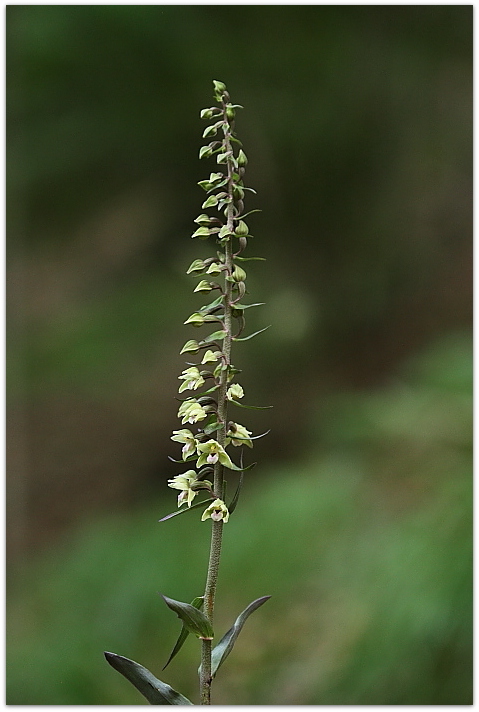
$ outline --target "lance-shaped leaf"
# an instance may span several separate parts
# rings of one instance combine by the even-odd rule
[[[148,701],[151,705],[193,705],[191,701],[182,695],[167,684],[157,679],[149,670],[137,663],[125,657],[109,652],[105,652],[104,655],[109,664],[131,682]]]
[[[179,651],[183,645],[189,634],[189,631],[183,623],[183,625],[180,634],[174,647],[166,663],[162,669],[164,670],[169,664]],[[200,597],[195,597],[192,602],[191,605],[196,608],[199,609],[203,606],[204,596]]]
[[[212,676],[214,677],[219,668],[231,652],[238,637],[247,619],[253,612],[267,601],[271,596],[268,595],[255,600],[239,615],[231,629],[225,634],[221,640],[215,647],[212,652]]]
[[[194,633],[199,638],[211,640],[214,636],[213,629],[209,620],[203,613],[190,604],[171,599],[163,595],[162,597],[169,608],[175,612],[189,631]]]

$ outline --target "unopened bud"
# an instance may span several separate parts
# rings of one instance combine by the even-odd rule
[[[241,219],[238,225],[235,230],[235,234],[240,237],[244,237],[248,235],[249,234],[249,230],[247,224],[242,220]]]
[[[220,93],[224,92],[226,90],[226,86],[223,82],[215,80],[213,80],[214,88],[215,92]]]
[[[192,262],[187,271],[187,275],[193,272],[200,272],[204,271],[205,267],[206,266],[204,261],[200,259],[197,259]]]
[[[237,162],[239,167],[244,167],[247,165],[248,161],[246,154],[244,153],[242,149],[241,148],[237,157]]]
[[[246,278],[246,272],[242,268],[237,265],[236,265],[232,274],[232,277],[235,282],[243,282]]]

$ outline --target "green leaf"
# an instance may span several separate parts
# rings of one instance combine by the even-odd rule
[[[238,637],[248,617],[268,600],[271,596],[268,595],[255,600],[239,615],[231,629],[225,634],[221,640],[215,647],[212,652],[212,676],[215,676],[219,668],[231,652]]]
[[[104,654],[107,661],[113,668],[119,672],[135,686],[138,690],[148,701],[151,705],[193,705],[191,701],[165,683],[157,679],[149,670],[137,663],[125,657],[109,652],[105,652]]]
[[[181,514],[183,514],[197,508],[202,507],[208,506],[212,497],[208,500],[204,500],[191,505],[192,506],[181,509],[176,510],[157,521],[159,522],[163,522]],[[192,459],[197,459],[196,457]]]
[[[198,637],[204,639],[213,639],[214,635],[213,629],[209,620],[203,613],[190,604],[174,600],[163,595],[162,596],[168,607],[177,614],[189,631],[194,633]]]
[[[174,647],[167,661],[162,670],[166,669],[166,668],[179,651],[183,645],[189,634],[189,632],[183,623],[183,625],[180,634]],[[204,595],[200,597],[195,597],[191,603],[191,605],[198,609],[202,607],[204,599]]]
[[[246,337],[233,337],[233,341],[246,341],[263,332],[269,328],[270,328],[270,325],[266,327],[257,331],[250,335]]]

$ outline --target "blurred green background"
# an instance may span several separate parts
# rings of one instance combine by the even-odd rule
[[[187,601],[203,591],[209,532],[194,513],[159,525],[157,519],[175,507],[175,497],[164,482],[179,471],[166,457],[178,454],[168,438],[177,424],[177,376],[185,365],[178,349],[197,334],[181,324],[198,303],[185,267],[212,247],[189,239],[204,195],[196,183],[215,167],[197,159],[203,127],[198,110],[212,104],[212,78],[226,82],[234,101],[245,106],[236,127],[250,161],[246,181],[256,189],[246,207],[263,209],[248,220],[255,238],[248,251],[268,258],[247,270],[252,300],[268,303],[249,318],[250,330],[273,324],[266,333],[235,351],[247,402],[274,405],[271,411],[248,411],[242,421],[257,433],[271,427],[271,435],[255,443],[256,468],[248,474],[240,505],[226,529],[217,608],[217,629],[221,635],[251,599],[271,593],[272,599],[250,619],[215,684],[215,704],[272,705],[464,705],[472,703],[471,525],[472,367],[472,6],[100,6],[7,6],[7,533],[7,703],[21,705],[137,705],[144,700],[102,660],[103,649],[132,657],[197,702],[198,643],[190,639],[171,667],[159,675],[178,633],[178,622],[158,597],[158,592]]]

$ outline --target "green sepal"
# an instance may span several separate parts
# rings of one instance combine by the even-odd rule
[[[209,620],[203,613],[190,604],[178,601],[163,595],[162,596],[168,607],[177,614],[187,629],[201,639],[213,640],[214,635],[213,629]]]
[[[246,341],[263,332],[269,328],[270,328],[270,325],[266,327],[257,331],[250,335],[246,337],[233,337],[233,341]]]
[[[268,600],[272,597],[268,595],[257,599],[250,604],[238,617],[230,630],[225,634],[221,640],[215,647],[212,652],[212,666],[211,673],[214,678],[219,668],[231,652],[238,637],[248,617]]]
[[[212,498],[199,502],[197,502],[189,507],[184,508],[176,510],[161,518],[158,522],[163,522],[168,520],[176,516],[183,514],[192,510],[200,507],[204,507],[209,504]]]
[[[103,652],[108,663],[134,685],[139,692],[153,705],[193,705],[191,701],[165,683],[157,679],[149,670],[137,663],[125,657],[109,652]]]
[[[167,661],[162,670],[165,670],[166,668],[179,651],[183,645],[189,634],[189,630],[183,625],[181,631],[174,647]],[[191,603],[192,606],[198,609],[202,607],[204,599],[204,595],[200,597],[195,597]]]

